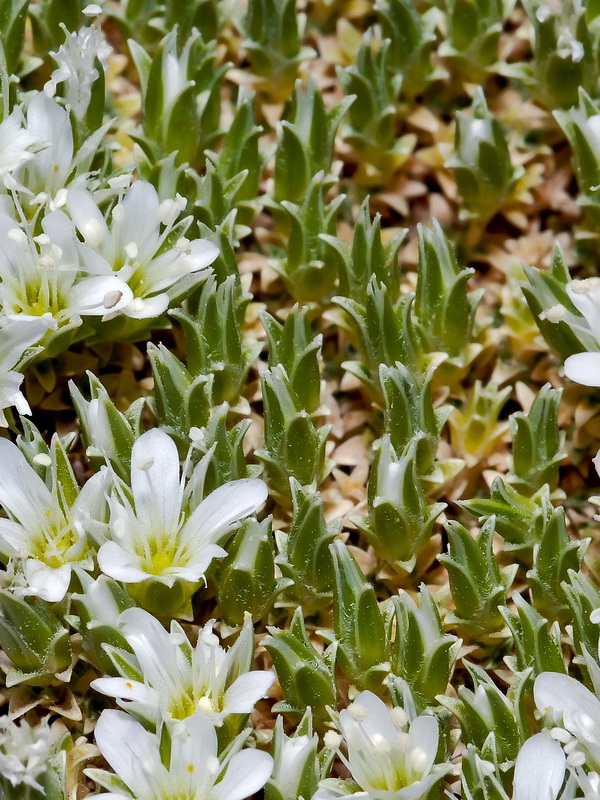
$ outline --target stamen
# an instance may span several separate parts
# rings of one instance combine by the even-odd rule
[[[122,223],[124,219],[124,209],[123,205],[119,201],[115,206],[112,211],[111,216],[114,222],[118,224]]]
[[[104,237],[104,230],[102,224],[97,220],[90,220],[84,224],[82,229],[82,233],[86,241],[90,247],[95,248],[100,245]]]
[[[209,631],[205,631],[200,634],[200,640],[205,644],[212,647],[218,646],[220,642],[218,637],[213,633]]]
[[[413,770],[418,774],[422,774],[425,769],[427,765],[428,758],[426,753],[423,749],[419,747],[415,747],[412,751],[410,755],[410,763]]]
[[[395,707],[390,710],[390,715],[395,726],[400,729],[404,728],[408,721],[408,717],[406,713],[403,708],[399,707]]]
[[[131,301],[130,305],[133,310],[139,312],[143,310],[145,306],[144,300],[140,297],[136,297]]]
[[[585,764],[586,758],[584,753],[580,750],[575,750],[567,756],[567,763],[571,766],[577,767]]]
[[[126,244],[124,249],[126,254],[129,259],[134,260],[138,257],[138,245],[132,241]]]
[[[558,727],[555,727],[550,730],[550,734],[552,738],[564,744],[566,744],[571,741],[571,736],[568,731]]]
[[[209,697],[204,694],[197,702],[197,708],[204,713],[211,714],[215,712],[215,709]]]
[[[566,315],[567,311],[565,306],[561,304],[557,304],[549,308],[540,314],[540,319],[547,320],[552,323],[557,323],[564,319]]]
[[[26,251],[28,247],[28,240],[27,236],[23,230],[19,228],[11,228],[7,233],[7,238],[12,241],[18,246],[21,251]]]
[[[384,756],[389,756],[391,749],[389,742],[385,738],[382,734],[377,733],[372,736],[371,742],[372,741],[374,751],[379,755]]]
[[[332,730],[328,730],[323,737],[323,741],[326,748],[331,749],[336,749],[340,746],[343,739],[341,735],[336,732]]]
[[[368,715],[368,710],[363,706],[355,702],[348,706],[348,712],[351,718],[357,722],[361,722],[367,719]]]
[[[108,309],[113,308],[118,304],[124,294],[118,290],[111,290],[106,293],[103,300],[103,306]]]

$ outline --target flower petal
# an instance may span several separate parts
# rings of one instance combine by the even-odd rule
[[[200,581],[204,578],[205,573],[214,558],[220,558],[226,556],[227,552],[222,547],[213,544],[209,544],[201,547],[199,551],[188,559],[186,551],[182,555],[182,561],[185,557],[185,563],[181,565],[177,565],[163,570],[162,575],[167,576],[171,575],[193,583]]]
[[[209,797],[213,800],[212,793],[206,792],[207,784],[207,770],[212,762],[218,766],[217,753],[217,738],[214,726],[203,713],[196,713],[183,721],[180,732],[176,724],[173,734],[173,745],[171,750],[170,773],[173,782],[181,796],[192,798]]]
[[[253,710],[256,703],[265,695],[275,679],[275,674],[271,671],[256,670],[240,675],[226,691],[223,698],[224,714],[249,713]]]
[[[391,744],[397,739],[398,731],[392,720],[389,709],[384,702],[371,691],[363,691],[355,698],[354,705],[358,707],[363,707],[368,714],[360,724],[361,731],[372,741],[374,736],[383,736]],[[357,724],[348,711],[344,710],[340,718],[344,735],[348,739],[347,729],[354,728]]]
[[[69,295],[69,300],[71,308],[84,316],[111,314],[121,310],[127,306],[133,298],[133,292],[127,284],[115,275],[108,276],[98,276],[84,279],[79,281],[72,286]]]
[[[72,568],[70,564],[64,564],[57,568],[51,567],[35,559],[28,559],[24,565],[24,569],[29,588],[28,593],[50,602],[59,602],[64,598],[69,586]]]
[[[140,260],[145,261],[153,255],[156,249],[159,237],[158,218],[159,200],[156,190],[153,185],[146,181],[138,180],[131,184],[123,201],[124,216],[123,220],[122,235],[123,247],[132,242],[137,243],[140,253]]]
[[[226,772],[222,780],[214,786],[211,800],[242,800],[249,797],[262,788],[270,777],[273,766],[273,759],[269,754],[253,749],[246,749],[234,755],[229,764]]]
[[[422,776],[428,775],[434,763],[439,741],[439,728],[435,717],[426,715],[422,715],[413,720],[409,729],[409,734],[413,745],[426,754],[427,760],[421,771]]]
[[[136,701],[150,706],[154,706],[156,701],[156,693],[142,683],[121,678],[112,678],[101,678],[93,680],[90,685],[93,689],[107,696],[119,699]]]
[[[36,92],[29,104],[27,111],[27,125],[30,132],[41,140],[50,145],[37,153],[32,168],[37,178],[41,180],[59,177],[61,187],[67,179],[73,153],[73,135],[68,112],[43,92]]]
[[[125,637],[132,648],[140,665],[145,681],[161,693],[161,699],[166,700],[165,693],[172,697],[181,694],[189,676],[183,673],[176,657],[177,646],[164,628],[153,615],[139,608],[129,608],[121,614],[120,621]],[[190,666],[188,672],[192,672]]]
[[[260,479],[242,479],[227,483],[209,494],[198,506],[190,516],[181,531],[182,539],[192,539],[198,542],[216,542],[231,526],[255,512],[266,501],[268,494],[267,485]]]
[[[125,583],[138,583],[148,579],[151,576],[140,568],[140,561],[139,557],[124,550],[121,546],[114,542],[110,541],[103,544],[98,552],[98,563],[101,570],[108,576]]]
[[[123,309],[123,313],[127,316],[133,319],[149,319],[157,317],[164,313],[168,309],[170,299],[167,293],[162,293],[151,297],[135,297],[128,306]]]
[[[560,744],[545,733],[540,733],[527,740],[521,748],[517,757],[515,767],[513,789],[513,800],[555,800],[562,785],[566,766],[566,760],[564,752]]]
[[[96,743],[102,754],[114,771],[135,794],[139,798],[152,798],[161,796],[157,790],[157,777],[164,776],[165,770],[160,760],[157,737],[144,729],[141,724],[122,711],[104,710],[100,716],[95,729]]]
[[[156,528],[161,525],[162,532],[174,534],[178,528],[181,509],[181,493],[179,471],[179,457],[175,443],[166,433],[157,428],[148,431],[138,438],[133,447],[131,459],[131,484],[137,517],[151,531],[159,532]]]
[[[39,317],[28,317],[11,319],[7,324],[0,328],[0,371],[10,370],[17,364],[26,349],[38,341],[46,332],[49,328],[55,325],[54,319],[49,314]]]
[[[0,518],[0,552],[7,556],[11,557],[23,555],[26,556],[28,548],[28,538],[25,529],[20,524],[4,518]]]
[[[94,250],[109,238],[109,229],[103,216],[90,194],[84,190],[70,189],[67,195],[67,207],[75,225],[89,246]]]
[[[564,370],[566,377],[575,382],[590,387],[600,387],[600,352],[587,352],[572,355],[567,358],[564,364]]]
[[[537,708],[544,713],[551,712],[556,717],[562,718],[564,727],[575,736],[590,744],[589,730],[600,730],[600,702],[593,693],[577,680],[561,673],[543,672],[536,679],[534,686],[534,698]]]
[[[0,463],[2,467],[0,471],[0,503],[9,514],[21,523],[30,536],[46,524],[46,511],[54,506],[53,499],[50,492],[42,480],[30,465],[16,445],[3,437],[0,441]]]

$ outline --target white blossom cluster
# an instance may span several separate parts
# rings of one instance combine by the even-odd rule
[[[119,336],[127,337],[127,322],[148,327],[163,314],[185,286],[187,290],[208,276],[219,249],[205,239],[191,237],[191,217],[181,217],[186,202],[180,195],[160,198],[153,185],[127,172],[103,181],[92,168],[94,157],[101,147],[110,122],[101,126],[76,146],[72,120],[84,118],[90,102],[92,85],[112,50],[98,28],[87,27],[69,35],[54,56],[57,66],[43,90],[30,95],[0,123],[0,372],[0,424],[7,425],[4,410],[14,406],[21,413],[28,413],[28,405],[20,389],[22,374],[19,368],[32,358],[55,355],[79,337],[111,338],[110,321],[120,318]],[[57,86],[65,85],[62,98],[57,96]],[[88,325],[95,318],[101,326]]]

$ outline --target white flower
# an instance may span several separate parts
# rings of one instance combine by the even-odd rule
[[[269,784],[275,788],[280,798],[296,798],[313,775],[315,780],[320,771],[317,753],[318,738],[317,734],[288,736],[284,733],[282,716],[278,716],[273,741],[274,768]],[[335,731],[328,731],[327,733],[336,736]]]
[[[190,217],[175,226],[174,222],[184,206],[178,199],[159,203],[157,192],[150,183],[139,180],[134,182],[112,210],[110,228],[89,192],[68,190],[67,205],[74,222],[85,241],[90,258],[109,266],[131,287],[134,297],[128,305],[114,310],[136,319],[156,318],[167,309],[172,298],[172,292],[177,291],[183,279],[193,275],[195,280],[209,274],[207,267],[218,257],[219,249],[205,239],[187,240],[182,236],[191,223]],[[175,247],[165,249],[167,237],[180,236]]]
[[[0,720],[0,789],[4,779],[14,787],[20,785],[43,791],[43,787],[38,780],[45,771],[47,767],[51,749],[51,739],[50,728],[46,725],[41,725],[35,729],[31,727],[23,720],[19,726],[7,716],[3,716]],[[29,797],[27,789],[23,788],[24,797]]]
[[[220,645],[218,638],[212,631],[213,621],[206,624],[200,634],[196,647],[192,648],[181,626],[173,620],[170,633],[150,614],[138,607],[124,610],[120,617],[119,626],[136,656],[144,682],[123,678],[103,678],[94,680],[90,686],[101,693],[117,698],[122,707],[156,723],[160,718],[184,719],[199,710],[215,725],[220,726],[229,714],[249,714],[259,699],[264,696],[274,680],[274,673],[270,671],[248,671],[253,655],[253,624],[249,618],[235,644],[226,652]]]
[[[72,593],[71,598],[81,603],[90,619],[86,623],[88,630],[92,630],[96,627],[108,627],[117,628],[120,616],[123,610],[123,604],[120,605],[116,594],[119,590],[123,591],[120,586],[103,574],[93,581],[87,573],[78,571],[78,578],[83,587],[83,593]]]
[[[94,270],[96,265],[87,260],[76,237],[73,223],[61,210],[46,215],[42,221],[43,234],[34,238],[28,225],[19,226],[9,215],[0,214],[0,305],[7,316],[14,318],[24,315],[28,317],[38,317],[50,313],[59,327],[68,323],[76,327],[81,323],[81,316],[101,316],[127,306],[133,295],[126,283],[107,268]],[[94,276],[86,276],[95,270]]]
[[[98,557],[100,567],[107,575],[125,583],[139,583],[151,578],[159,578],[170,587],[178,578],[195,583],[201,581],[212,559],[227,554],[218,543],[234,524],[255,512],[267,498],[266,484],[259,479],[242,479],[223,485],[210,494],[193,510],[187,510],[193,478],[186,492],[184,477],[180,479],[177,447],[168,435],[155,428],[139,437],[132,448],[131,465],[131,500],[119,481],[115,478],[116,490],[109,500],[111,514],[109,526],[112,539],[101,546]]]
[[[600,768],[600,702],[594,694],[578,681],[564,674],[551,672],[543,672],[536,679],[534,686],[534,700],[539,711],[564,730],[552,730],[551,733],[564,742],[569,764],[579,766],[584,762],[596,769]],[[563,736],[565,731],[571,736]]]
[[[365,691],[357,696],[354,702],[340,713],[340,727],[347,745],[348,757],[340,756],[354,780],[363,791],[354,795],[376,800],[415,800],[425,796],[449,768],[443,765],[434,765],[439,739],[438,723],[433,716],[422,715],[416,718],[407,727],[407,716],[401,708],[390,709],[373,692]],[[324,780],[321,787],[313,796],[313,800],[328,800],[341,795],[334,785]]]
[[[563,321],[573,330],[595,338],[600,349],[600,278],[594,277],[581,280],[574,280],[568,283],[565,288],[570,300],[583,317],[585,322],[580,318],[560,304],[551,307],[541,314],[540,318],[556,324]],[[565,375],[575,382],[592,387],[600,386],[600,352],[584,352],[569,356],[565,361],[564,367]],[[600,123],[600,115],[595,119]]]
[[[242,800],[252,795],[264,786],[271,772],[272,758],[266,753],[253,749],[239,750],[240,744],[232,749],[221,762],[217,755],[217,739],[214,727],[201,712],[180,723],[171,747],[167,766],[161,758],[158,737],[144,729],[140,723],[121,711],[104,710],[95,728],[96,743],[105,759],[137,800]],[[130,795],[112,791],[101,795],[102,800],[131,800]],[[87,769],[86,774],[93,778],[102,771]]]
[[[47,314],[36,318],[18,319],[9,320],[5,318],[0,322],[0,426],[7,426],[8,422],[5,415],[4,410],[14,405],[20,414],[30,414],[31,410],[20,389],[21,384],[24,376],[13,369],[19,362],[28,348],[39,340],[55,322],[51,316]]]
[[[546,733],[540,733],[527,740],[521,748],[516,759],[513,786],[513,800],[555,800],[563,783],[566,766],[566,761],[564,753],[559,743]]]
[[[100,29],[93,27],[85,27],[70,34],[62,24],[66,39],[57,52],[50,52],[58,66],[43,89],[48,97],[53,97],[56,92],[57,85],[62,82],[66,83],[65,101],[79,119],[83,119],[90,103],[92,85],[98,77],[96,62],[99,61],[104,66],[113,48],[106,42]]]
[[[84,525],[89,513],[88,507],[93,503],[93,496],[100,491],[105,476],[99,473],[89,480],[68,510],[63,510],[60,486],[54,485],[52,493],[15,445],[7,439],[0,439],[0,504],[7,513],[8,519],[0,518],[0,549],[6,555],[23,559],[23,565],[29,588],[27,592],[50,602],[58,602],[64,598],[70,582],[72,567],[76,564],[86,569],[92,568],[92,562],[88,555]]]
[[[31,100],[27,109],[27,127],[30,134],[43,143],[44,147],[18,169],[14,175],[20,191],[24,191],[31,196],[30,205],[49,203],[50,210],[55,210],[65,205],[67,194],[66,187],[84,187],[89,179],[89,171],[92,160],[109,125],[103,126],[88,137],[75,154],[71,123],[68,112],[54,100],[42,92],[37,92]]]
[[[0,125],[0,180],[9,173],[14,172],[20,165],[33,158],[32,148],[39,144],[39,139],[35,134],[23,127],[23,116],[20,106],[12,112]]]

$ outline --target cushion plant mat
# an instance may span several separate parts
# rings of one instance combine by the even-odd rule
[[[482,0],[125,0],[86,5],[78,0],[3,0],[0,13],[0,669],[0,796],[9,800],[76,800],[92,796],[146,800],[328,800],[352,794],[373,800],[463,797],[473,800],[598,798],[600,783],[599,533],[600,355],[600,9],[594,1]]]

